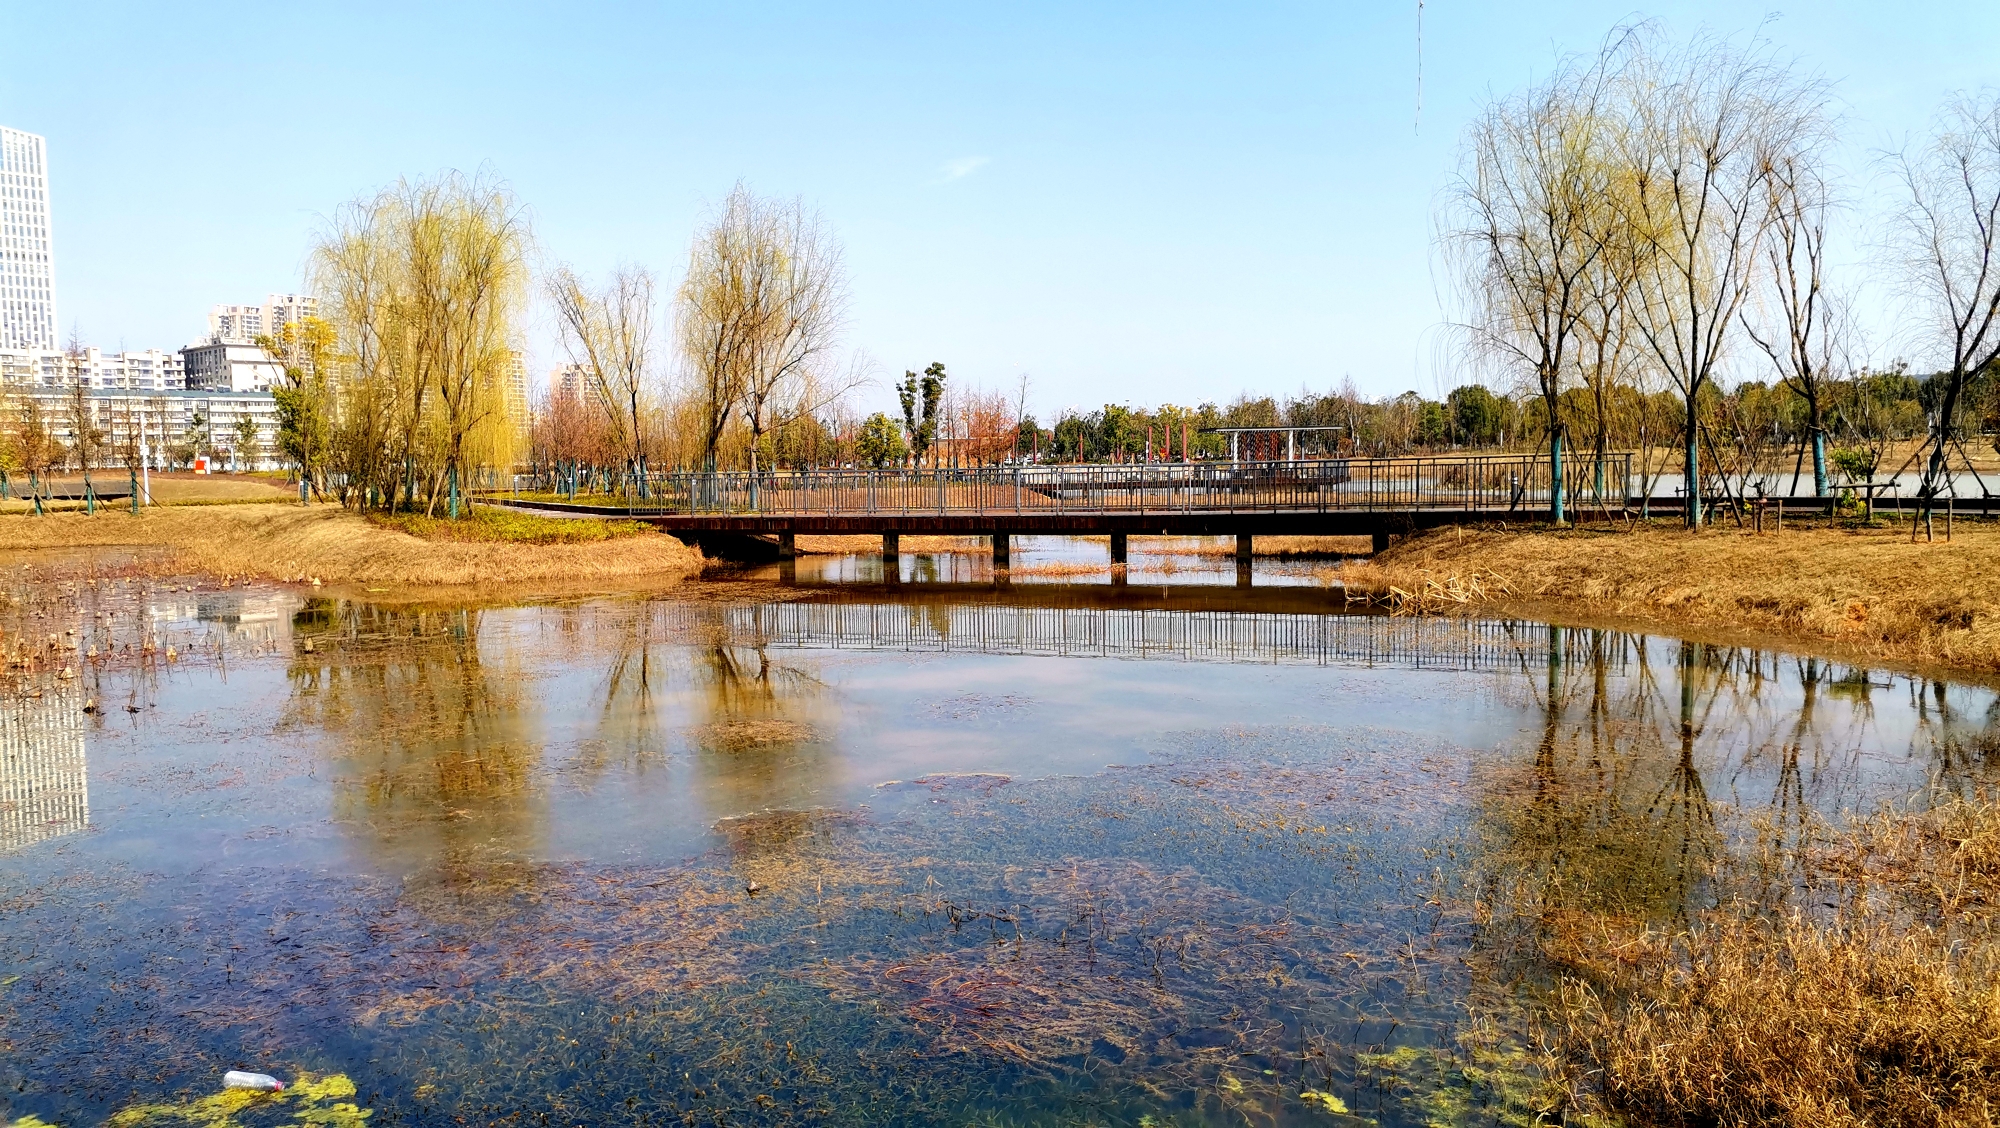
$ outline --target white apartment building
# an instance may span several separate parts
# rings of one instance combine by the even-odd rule
[[[183,387],[191,391],[246,392],[268,392],[283,376],[283,365],[249,339],[219,336],[181,349]]]
[[[100,434],[102,442],[95,462],[100,469],[122,467],[128,454],[144,447],[151,469],[182,469],[194,456],[207,457],[219,468],[251,470],[274,469],[282,465],[277,447],[278,417],[274,398],[269,393],[188,390],[157,392],[112,390],[91,392],[86,402],[92,428]],[[28,391],[38,403],[42,419],[57,442],[70,446],[75,435],[72,397],[60,387]],[[240,421],[247,419],[255,425],[257,435],[246,448],[241,439]]]
[[[318,300],[311,296],[287,294],[271,294],[264,305],[215,305],[208,316],[209,338],[231,338],[252,342],[258,336],[275,333],[283,324],[316,314]]]
[[[14,348],[0,344],[0,386],[7,389],[24,388],[59,388],[65,383],[69,370],[66,352],[55,349],[33,348]]]
[[[183,359],[180,353],[157,350],[129,351],[113,354],[102,354],[95,346],[83,350],[76,362],[76,369],[85,379],[88,387],[99,390],[148,391],[181,390],[184,386]]]
[[[107,354],[94,347],[85,348],[74,359],[63,349],[12,349],[0,346],[0,383],[8,387],[64,388],[80,376],[87,388],[100,390],[155,391],[180,390],[184,385],[181,354],[154,349]]]
[[[54,349],[58,346],[45,139],[40,136],[0,126],[0,349]]]

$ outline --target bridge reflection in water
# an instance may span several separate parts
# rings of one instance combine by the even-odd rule
[[[1493,670],[1604,659],[1585,633],[1532,622],[1320,612],[1188,610],[1158,607],[1041,606],[997,603],[812,601],[731,605],[678,604],[669,612],[675,628],[731,646],[784,649],[838,649],[1307,665],[1354,664],[1454,670]],[[1614,673],[1623,662],[1623,647],[1612,655]]]

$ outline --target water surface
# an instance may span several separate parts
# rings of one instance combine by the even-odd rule
[[[378,1124],[850,1123],[1345,1124],[1503,1123],[1520,1114],[1527,1052],[1506,1024],[1534,976],[1506,963],[1479,890],[1497,880],[1560,883],[1670,923],[1700,904],[1703,861],[1749,837],[1794,834],[1811,819],[1968,787],[1984,775],[1994,692],[1782,654],[1535,623],[1350,615],[1336,588],[1134,583],[999,584],[943,558],[883,585],[861,557],[776,583],[774,570],[657,594],[510,606],[410,606],[66,567],[17,573],[0,754],[0,1114],[91,1125],[127,1105],[211,1092],[224,1068],[347,1073]]]

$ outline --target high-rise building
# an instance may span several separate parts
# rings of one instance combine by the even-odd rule
[[[582,397],[588,386],[587,372],[581,364],[569,363],[554,368],[550,374],[550,390],[553,395],[572,397]]]
[[[57,348],[57,336],[45,138],[40,136],[0,126],[0,348],[21,350]]]
[[[528,375],[525,354],[519,350],[509,350],[509,363],[504,371],[501,390],[504,409],[509,419],[519,422],[528,420],[530,405]]]
[[[208,316],[209,339],[229,338],[248,342],[261,335],[274,334],[286,323],[316,314],[317,300],[312,296],[271,294],[264,305],[215,305]]]

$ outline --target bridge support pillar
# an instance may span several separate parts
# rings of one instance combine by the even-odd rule
[[[1236,548],[1235,557],[1239,568],[1248,566],[1251,562],[1252,558],[1253,538],[1251,534],[1239,534],[1236,538]]]
[[[796,555],[794,534],[790,532],[780,532],[778,536],[778,557],[782,560],[793,560]]]
[[[1123,567],[1127,562],[1128,549],[1127,540],[1127,534],[1114,532],[1109,535],[1111,564],[1115,567]]]
[[[992,545],[992,564],[995,569],[1000,570],[1008,569],[1010,565],[1010,535],[1005,532],[994,532],[991,537]]]
[[[1379,554],[1389,548],[1389,532],[1385,529],[1378,529],[1372,533],[1372,551]]]
[[[898,532],[884,532],[882,536],[882,549],[881,556],[882,576],[884,583],[899,583],[901,578],[900,573],[900,538]]]

